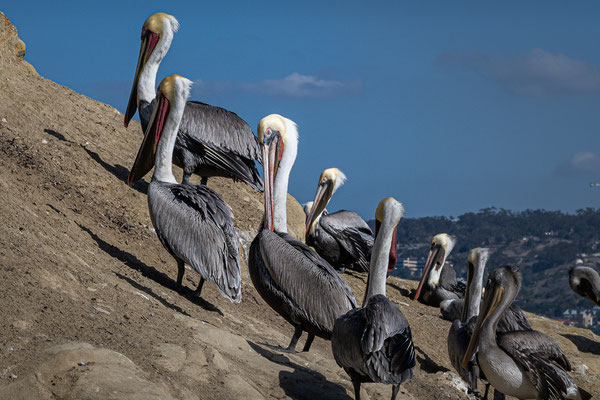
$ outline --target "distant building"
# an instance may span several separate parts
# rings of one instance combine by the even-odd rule
[[[592,326],[593,324],[593,317],[592,313],[586,310],[581,313],[581,322],[583,326],[583,327],[588,328]]]
[[[410,277],[420,277],[424,268],[426,260],[422,258],[416,259],[412,259],[409,257],[402,260],[402,267],[407,269],[410,273]]]

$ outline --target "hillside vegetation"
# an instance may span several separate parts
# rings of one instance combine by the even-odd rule
[[[492,267],[508,264],[520,266],[523,273],[523,288],[517,302],[527,310],[548,316],[559,316],[565,309],[573,307],[589,307],[590,303],[571,292],[568,283],[568,268],[580,257],[589,267],[600,267],[600,257],[596,257],[600,242],[600,209],[590,209],[579,210],[574,214],[568,214],[557,211],[531,210],[516,212],[503,209],[487,208],[475,213],[466,213],[457,218],[439,217],[404,218],[398,228],[399,269],[404,258],[423,258],[427,256],[430,240],[435,234],[445,232],[457,236],[457,244],[449,258],[461,276],[466,276],[466,260],[468,251],[475,247],[487,247],[492,250],[488,265]],[[399,276],[405,276],[407,271],[398,270]]]

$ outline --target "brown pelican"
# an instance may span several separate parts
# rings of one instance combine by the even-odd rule
[[[379,382],[393,385],[391,400],[396,398],[400,384],[412,378],[415,359],[411,330],[407,320],[395,304],[386,298],[386,272],[389,267],[389,256],[390,248],[395,246],[393,235],[404,211],[403,205],[391,197],[380,201],[376,211],[376,220],[380,221],[381,227],[376,237],[371,256],[371,264],[363,308],[351,310],[336,320],[331,340],[333,354],[337,364],[344,368],[352,380],[356,400],[360,400],[360,387],[362,382]]]
[[[351,211],[343,210],[325,215],[323,213],[333,194],[346,181],[346,177],[338,168],[329,168],[321,173],[314,201],[307,219],[306,232],[306,243],[311,246],[336,269],[343,269],[347,266],[360,271],[368,271],[370,253],[373,242],[373,234],[367,223],[357,214]]]
[[[496,329],[501,315],[514,300],[520,288],[522,279],[520,271],[517,267],[504,266],[491,271],[487,282],[482,306],[467,350],[462,362],[464,368],[478,348],[477,359],[479,366],[492,386],[507,395],[522,399],[590,399],[591,395],[578,387],[575,382],[566,372],[571,370],[571,366],[562,350],[552,338],[538,331],[529,330],[499,333]]]
[[[184,169],[183,183],[188,183],[192,172],[202,176],[202,183],[206,184],[208,176],[223,176],[243,181],[257,190],[262,190],[263,184],[254,161],[262,162],[256,139],[247,123],[234,113],[224,109],[199,102],[187,101],[179,128],[173,154],[174,163]],[[157,71],[160,64],[170,47],[174,33],[178,30],[179,24],[175,17],[164,13],[156,13],[147,19],[142,28],[140,53],[127,109],[124,118],[124,123],[126,127],[138,108],[143,131],[147,129],[154,105],[155,97],[155,84]],[[131,180],[141,179],[152,167],[155,160],[149,159],[146,164],[140,166],[138,173],[129,175]]]
[[[569,284],[573,291],[579,295],[592,301],[598,305],[600,305],[600,278],[598,273],[592,268],[579,265],[569,268]]]
[[[480,372],[475,359],[471,359],[465,368],[462,367],[462,361],[475,326],[476,318],[479,313],[485,266],[489,256],[489,250],[485,248],[476,248],[469,251],[467,267],[467,285],[464,299],[448,300],[441,303],[450,301],[461,306],[461,313],[453,320],[448,337],[448,351],[451,362],[455,369],[472,390],[477,390],[477,377],[486,378]],[[532,329],[530,324],[520,308],[513,304],[501,315],[497,328],[498,333],[522,330],[528,330]],[[489,385],[487,382],[484,398],[487,398]],[[504,397],[497,390],[495,399]]]
[[[296,344],[304,330],[308,335],[303,351],[308,351],[315,335],[326,339],[330,338],[334,323],[338,316],[357,306],[354,296],[350,288],[331,266],[311,248],[287,233],[286,204],[289,175],[297,153],[298,135],[296,123],[275,113],[262,119],[258,126],[258,138],[262,149],[265,184],[265,212],[263,226],[251,244],[248,266],[251,279],[257,291],[270,306],[296,328],[288,348],[282,351],[294,352]]]
[[[453,320],[448,336],[448,352],[451,363],[459,375],[469,386],[474,391],[477,387],[477,380],[479,377],[479,369],[475,360],[471,359],[466,366],[462,367],[462,360],[466,352],[472,333],[474,326],[474,320],[471,319],[478,315],[481,296],[485,264],[488,258],[488,249],[482,248],[475,248],[470,251],[468,256],[467,275],[467,286],[460,317]],[[454,300],[457,304],[460,300]]]
[[[131,171],[132,175],[156,155],[156,166],[148,191],[149,212],[158,237],[163,245],[176,260],[178,265],[177,285],[181,288],[185,262],[202,276],[196,292],[199,297],[205,279],[214,282],[223,296],[238,303],[241,299],[241,278],[239,256],[239,240],[234,228],[233,217],[231,209],[218,194],[207,187],[188,184],[177,184],[172,172],[172,155],[178,129],[192,82],[178,75],[172,75],[163,79],[157,90],[157,100],[142,143]]]
[[[433,236],[430,249],[418,288],[415,294],[414,299],[431,306],[439,307],[442,301],[448,299],[455,299],[464,297],[465,283],[456,279],[456,273],[453,268],[445,263],[446,259],[454,247],[457,239],[453,236],[444,233]]]

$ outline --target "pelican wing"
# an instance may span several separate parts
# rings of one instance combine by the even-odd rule
[[[599,298],[597,293],[589,279],[582,278],[579,283],[580,295],[591,300],[597,304],[600,304],[600,298]]]
[[[245,158],[233,153],[216,148],[208,144],[201,146],[191,144],[186,146],[196,154],[204,158],[207,163],[225,171],[232,176],[234,180],[241,180],[247,183],[256,190],[260,191],[264,190],[263,182],[253,160]]]
[[[271,236],[260,241],[262,257],[270,276],[274,283],[298,308],[306,313],[306,317],[326,330],[331,331],[337,317],[351,309],[357,307],[357,303],[351,290],[347,284],[329,264],[308,246],[286,233],[272,232],[264,229],[261,234]],[[272,235],[277,235],[279,240],[275,240]]]
[[[153,193],[149,198],[151,213],[158,237],[169,252],[192,267],[206,279],[215,283],[223,295],[234,301],[241,301],[241,272],[239,260],[239,239],[234,227],[232,210],[218,194],[205,186],[153,183],[149,186]]]
[[[466,352],[474,329],[476,317],[474,317],[466,324],[461,323],[459,319],[454,320],[449,331],[447,342],[448,348],[448,352],[451,363],[460,376],[469,386],[473,390],[477,390],[477,382],[480,372],[477,362],[476,356],[473,356],[464,369],[462,366],[462,360]]]
[[[496,332],[507,332],[525,330],[531,330],[532,328],[529,322],[521,309],[513,303],[509,308],[505,310],[500,319],[497,328]]]
[[[572,379],[566,372],[571,370],[571,366],[565,355],[556,342],[548,336],[538,331],[531,330],[502,333],[496,334],[499,347],[512,357],[524,370],[528,372],[533,384],[539,393],[539,398],[548,399],[563,399],[570,388],[576,385]]]
[[[377,295],[370,298],[364,310],[365,326],[361,340],[361,345],[369,375],[375,381],[376,376],[383,383],[400,383],[412,377],[412,371],[408,377],[404,373],[415,366],[415,357],[411,331],[407,320],[399,309],[383,295]]]
[[[355,264],[359,264],[364,271],[369,271],[370,255],[374,240],[372,231],[364,220],[354,212],[343,210],[321,217],[320,222],[321,227],[331,235],[340,245],[346,251],[358,260]]]
[[[383,295],[372,296],[364,308],[352,310],[336,320],[332,336],[332,350],[336,363],[347,370],[351,370],[363,376],[365,381],[380,382],[388,384],[399,384],[406,381],[412,377],[412,369],[415,365],[415,357],[411,331],[407,321],[401,311]]]
[[[466,289],[466,283],[463,279],[457,280],[455,271],[453,267],[446,263],[442,268],[441,276],[439,281],[442,288],[448,291],[456,293],[459,297],[463,297]]]
[[[194,101],[187,101],[180,127],[180,134],[197,140],[201,139],[202,144],[209,145],[214,148],[221,149],[252,160],[262,163],[261,155],[257,140],[248,124],[236,114],[225,109],[200,102]]]

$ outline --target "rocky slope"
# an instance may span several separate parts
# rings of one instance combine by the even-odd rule
[[[121,112],[41,77],[23,60],[24,46],[10,22],[0,13],[0,257],[0,399],[233,399],[237,398],[348,399],[352,394],[351,383],[331,357],[329,342],[317,338],[309,354],[281,354],[264,344],[287,345],[293,329],[264,303],[253,288],[243,267],[243,302],[235,305],[222,298],[212,284],[206,284],[201,301],[190,296],[199,276],[188,270],[183,283],[190,289],[184,297],[175,291],[176,266],[151,230],[145,197],[146,181],[129,188],[124,182],[142,136],[137,123],[123,129]],[[414,303],[407,296],[416,283],[393,278],[388,283],[388,295],[399,305],[411,324],[417,351],[416,377],[402,388],[400,398],[439,399],[467,398],[447,358],[446,339],[449,324],[439,318],[437,310]],[[531,315],[535,326],[556,338],[576,367],[574,376],[588,390],[600,393],[600,339],[586,331],[571,328]],[[263,198],[245,185],[214,178],[208,184],[224,196],[234,210],[237,226],[247,246],[260,222]],[[299,204],[290,196],[288,212],[292,233],[301,236],[304,217]],[[363,385],[364,398],[387,398],[392,390],[382,384]],[[364,295],[365,275],[344,275],[359,299]]]

